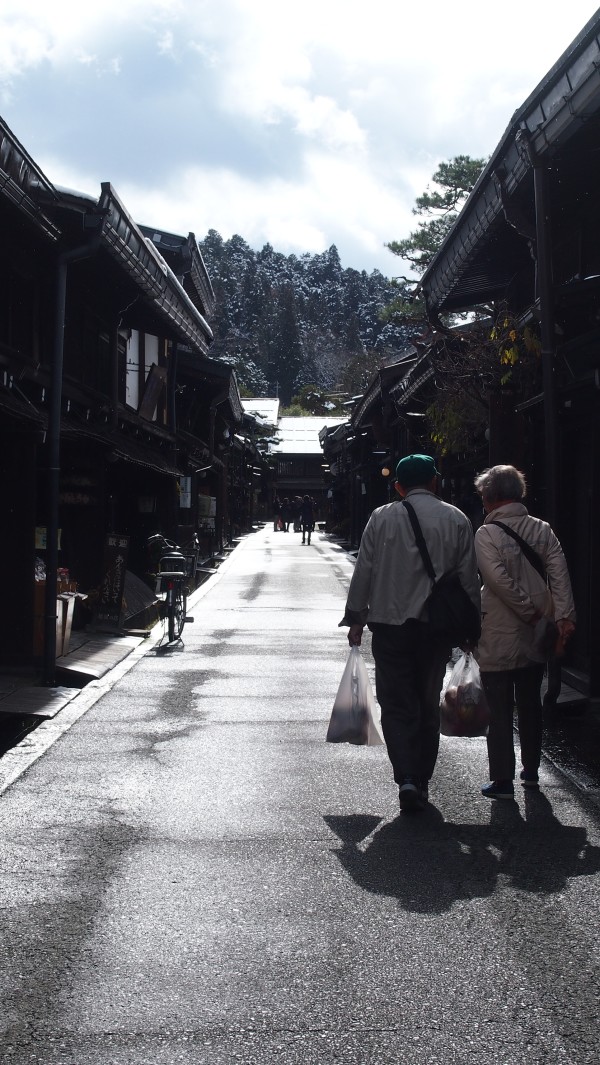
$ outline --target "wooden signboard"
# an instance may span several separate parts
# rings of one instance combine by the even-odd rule
[[[150,421],[154,418],[159,398],[166,384],[167,372],[166,367],[160,367],[153,363],[150,369],[141,401],[139,405],[138,412],[141,417]]]
[[[115,534],[110,534],[106,537],[104,559],[104,574],[100,589],[100,594],[95,613],[95,623],[100,626],[118,629],[121,621],[122,606],[129,544],[129,537]]]

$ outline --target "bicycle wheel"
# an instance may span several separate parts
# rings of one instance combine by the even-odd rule
[[[173,590],[172,599],[168,616],[168,636],[170,643],[180,637],[185,623],[186,605],[186,595],[181,589]]]
[[[179,609],[178,620],[178,626],[177,636],[180,636],[183,630],[185,624],[187,609],[187,594],[183,589],[178,596],[178,608],[176,604],[176,609]]]
[[[173,590],[169,590],[167,597],[167,621],[168,641],[173,642],[175,638],[175,618],[176,592]]]

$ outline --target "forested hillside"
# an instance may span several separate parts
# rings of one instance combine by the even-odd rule
[[[215,336],[210,355],[234,365],[243,395],[279,396],[285,406],[305,385],[355,394],[384,359],[401,350],[409,336],[405,328],[382,321],[381,310],[398,296],[398,289],[379,270],[369,273],[342,268],[336,246],[321,254],[283,255],[267,244],[257,253],[237,234],[226,241],[213,229],[199,244],[218,300],[215,315],[211,323]]]

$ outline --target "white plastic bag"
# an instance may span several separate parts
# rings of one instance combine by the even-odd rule
[[[380,730],[378,713],[373,692],[364,662],[361,656],[359,647],[355,645],[351,648],[333,707],[326,738],[328,742],[345,742],[358,745],[381,745],[384,741]]]
[[[489,708],[482,686],[479,665],[471,653],[465,651],[460,656],[447,677],[441,692],[440,703],[440,730],[442,735],[461,737],[478,737],[487,735],[489,723]]]

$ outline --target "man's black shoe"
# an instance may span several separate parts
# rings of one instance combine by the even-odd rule
[[[422,792],[413,778],[406,778],[399,787],[399,796],[400,808],[402,812],[411,812],[424,810],[425,802]]]

